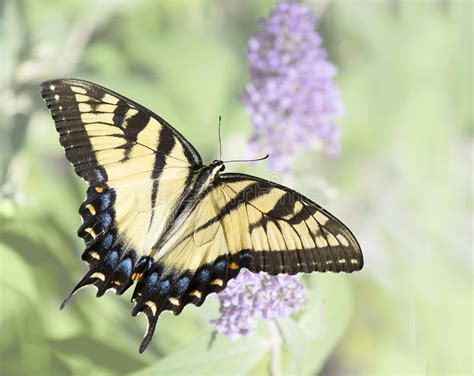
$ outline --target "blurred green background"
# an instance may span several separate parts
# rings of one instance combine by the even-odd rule
[[[154,110],[176,127],[196,146],[207,163],[218,155],[217,117],[223,115],[223,158],[248,157],[246,143],[253,128],[238,98],[248,79],[245,49],[248,38],[257,30],[259,17],[266,17],[274,2],[236,1],[2,1],[1,5],[0,138],[0,269],[0,375],[205,374],[267,374],[269,360],[278,340],[263,322],[255,336],[232,342],[220,336],[208,351],[212,328],[208,321],[218,316],[218,301],[211,296],[201,308],[188,307],[178,318],[166,313],[161,317],[152,345],[143,356],[137,352],[146,321],[130,317],[129,291],[122,298],[109,294],[97,301],[94,288],[82,291],[61,313],[57,307],[86,268],[80,260],[82,241],[74,235],[81,222],[77,210],[85,194],[85,184],[74,175],[60,147],[54,125],[39,94],[39,82],[50,78],[73,77],[91,80],[123,94]],[[365,375],[410,374],[462,375],[472,373],[472,274],[473,60],[473,5],[472,1],[372,1],[305,2],[317,14],[318,26],[331,60],[340,69],[337,78],[347,110],[340,123],[343,134],[341,156],[329,158],[315,152],[305,152],[291,175],[281,177],[281,182],[302,191],[343,219],[358,237],[365,255],[365,270],[352,275],[305,275],[308,299],[305,310],[291,319],[279,321],[283,336],[281,374]],[[266,177],[271,175],[264,164],[232,167]]]

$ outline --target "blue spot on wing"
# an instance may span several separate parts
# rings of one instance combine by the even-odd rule
[[[158,285],[158,287],[162,293],[166,293],[168,292],[170,288],[170,284],[169,280],[162,280]]]
[[[190,278],[186,277],[181,277],[176,283],[176,291],[179,293],[183,293],[188,287],[190,283]]]
[[[154,272],[145,280],[146,287],[149,288],[154,287],[157,281],[158,277],[158,273]]]
[[[104,182],[105,180],[100,170],[95,170],[96,177],[99,183],[100,182]]]
[[[109,228],[112,223],[112,218],[110,214],[106,213],[104,213],[97,217],[98,222],[101,224],[102,228]]]
[[[100,196],[100,207],[101,211],[106,209],[110,206],[111,202],[111,194],[110,192],[106,192]]]
[[[220,261],[216,263],[214,267],[217,271],[221,271],[225,270],[226,265],[226,261],[224,260],[220,260]]]
[[[200,282],[203,283],[207,281],[210,277],[210,271],[207,269],[202,269],[196,276],[195,278]]]
[[[113,236],[110,234],[106,234],[104,238],[102,244],[105,249],[107,249],[111,247],[113,242]]]
[[[117,251],[115,250],[111,250],[106,256],[104,260],[104,262],[113,266],[114,266],[118,263],[119,257],[119,255]]]
[[[126,273],[124,274],[130,275],[132,271],[132,261],[130,258],[126,258],[120,262],[117,268],[118,271],[121,272]]]

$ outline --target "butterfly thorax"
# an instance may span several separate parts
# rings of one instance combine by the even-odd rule
[[[218,178],[220,172],[224,171],[225,167],[224,162],[219,160],[214,160],[210,165],[204,166],[197,170],[197,178],[194,187],[203,192],[212,185],[214,181]]]
[[[182,213],[186,213],[187,210],[192,210],[202,197],[212,186],[214,182],[218,179],[219,175],[225,168],[224,164],[221,160],[216,160],[207,166],[203,166],[195,170],[190,187],[187,192],[183,197],[181,204],[177,210],[177,214],[174,218],[179,218]]]
[[[181,202],[176,209],[171,221],[161,237],[156,243],[151,254],[156,260],[167,254],[169,250],[173,249],[173,238],[176,238],[179,233],[183,223],[186,221],[204,196],[208,193],[218,179],[219,175],[225,168],[224,163],[219,160],[215,160],[211,164],[203,166],[195,170],[192,180],[188,190],[183,195]]]

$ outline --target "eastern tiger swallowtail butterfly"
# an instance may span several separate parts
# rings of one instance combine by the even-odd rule
[[[363,259],[360,247],[351,231],[331,214],[309,199],[286,187],[253,176],[236,173],[223,173],[224,164],[220,159],[204,166],[198,152],[181,134],[163,119],[134,101],[96,84],[76,79],[58,79],[41,83],[41,93],[54,121],[67,157],[78,176],[88,182],[87,197],[78,210],[84,221],[77,233],[86,242],[82,258],[90,268],[62,305],[79,289],[88,285],[95,285],[98,298],[110,289],[121,295],[135,282],[132,316],[144,312],[148,320],[148,328],[139,350],[144,351],[152,338],[159,315],[167,309],[178,315],[187,304],[201,305],[208,294],[221,291],[244,267],[253,272],[264,271],[271,274],[309,272],[353,272],[362,269]]]

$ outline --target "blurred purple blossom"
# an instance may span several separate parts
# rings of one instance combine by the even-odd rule
[[[274,7],[269,18],[260,21],[260,30],[248,42],[248,58],[251,78],[242,95],[242,102],[251,117],[254,127],[251,143],[252,148],[272,156],[269,160],[270,168],[278,170],[288,170],[297,152],[301,147],[309,149],[317,142],[322,143],[329,154],[339,153],[340,132],[334,120],[344,112],[339,91],[333,79],[337,71],[336,67],[327,60],[327,53],[321,45],[321,37],[315,30],[315,17],[305,5],[298,3],[279,3]]]
[[[265,273],[253,273],[243,268],[237,277],[229,282],[226,288],[216,296],[220,301],[220,318],[212,321],[217,332],[224,334],[234,340],[253,333],[257,325],[257,319],[274,320],[280,317],[285,317],[302,308],[305,301],[304,286],[293,276],[280,274],[276,276],[272,276]]]

